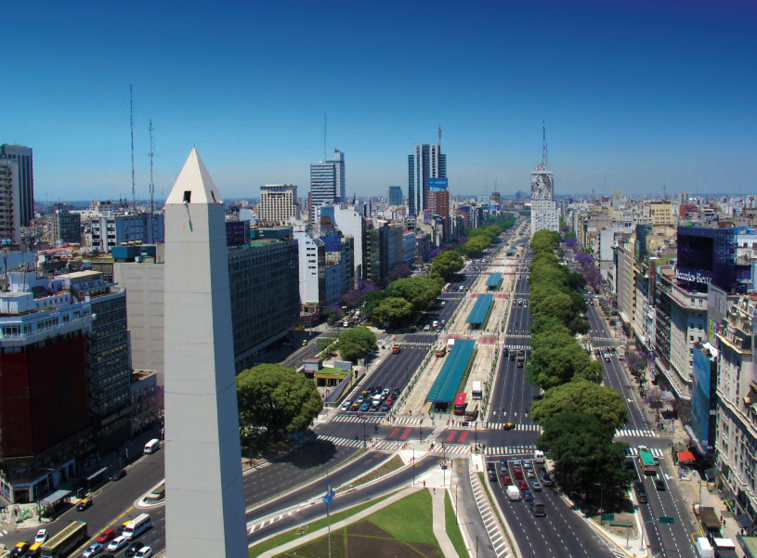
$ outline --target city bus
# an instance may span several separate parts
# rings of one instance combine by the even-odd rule
[[[466,409],[465,412],[464,416],[466,421],[474,421],[477,419],[478,413],[478,403],[476,403],[470,409]]]
[[[435,357],[436,357],[440,358],[445,356],[447,349],[446,345],[442,343],[441,343],[435,347]]]
[[[454,415],[464,415],[466,407],[466,394],[463,392],[458,393],[455,399],[454,410]]]
[[[67,526],[59,533],[44,543],[40,554],[41,558],[59,558],[68,555],[87,540],[87,522],[75,521]]]
[[[645,446],[639,446],[639,461],[643,471],[646,474],[656,474],[656,463],[654,459],[652,452]]]

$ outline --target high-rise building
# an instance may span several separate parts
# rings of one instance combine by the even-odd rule
[[[270,184],[261,186],[261,193],[260,202],[257,209],[259,222],[261,226],[274,226],[287,224],[292,217],[298,217],[298,209],[297,186],[293,185]]]
[[[403,194],[401,186],[389,186],[387,194],[387,204],[390,206],[401,206],[403,203]]]
[[[500,204],[501,199],[500,194],[500,192],[496,191],[495,190],[492,194],[492,202],[496,204]]]
[[[408,204],[410,216],[423,215],[423,211],[427,209],[427,195],[430,190],[429,179],[434,178],[446,178],[446,155],[441,153],[441,146],[429,144],[415,144],[414,154],[408,155]]]
[[[552,172],[548,166],[546,136],[543,127],[543,144],[542,161],[531,173],[531,236],[543,229],[559,232],[559,210],[553,198],[554,181]]]
[[[50,220],[50,234],[52,241],[61,241],[66,243],[77,244],[81,243],[81,215],[78,213],[70,213],[67,206],[54,212]]]
[[[240,456],[239,420],[235,375],[225,208],[220,194],[197,152],[193,149],[166,201],[165,212],[167,222],[165,288],[165,462],[166,488],[165,529],[167,554],[174,556],[214,555],[229,558],[247,558],[244,492]],[[202,478],[202,505],[198,504],[198,478]]]
[[[326,205],[333,205],[346,199],[345,165],[344,154],[335,148],[333,160],[324,161],[310,165],[311,190],[310,201],[310,214],[311,224],[315,224],[314,219],[315,207]]]
[[[16,244],[20,243],[21,224],[21,220],[19,208],[19,198],[20,192],[19,183],[20,179],[19,166],[19,161],[14,159],[0,158],[0,240],[8,240]]]
[[[34,191],[33,168],[33,152],[32,148],[17,145],[3,144],[0,147],[0,159],[7,159],[16,161],[18,164],[18,201],[17,210],[19,213],[20,225],[24,227],[28,226],[34,217]]]
[[[386,222],[381,222],[377,227],[366,232],[366,247],[367,252],[365,278],[369,279],[378,284],[387,277],[392,267],[403,262],[403,226],[390,225]]]

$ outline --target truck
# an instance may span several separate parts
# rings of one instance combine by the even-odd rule
[[[537,449],[534,453],[534,462],[538,464],[543,464],[545,461],[545,456],[543,451]]]
[[[453,338],[449,338],[447,341],[447,351],[451,351],[455,343],[455,339]]]
[[[512,485],[507,485],[506,491],[509,501],[518,501],[521,499],[520,490],[516,486]]]
[[[476,421],[478,414],[478,402],[469,408],[466,408],[464,416],[465,421]]]
[[[703,537],[697,539],[696,545],[697,555],[701,558],[714,558],[714,554],[713,549],[708,539]]]
[[[656,463],[653,455],[651,451],[645,446],[639,446],[639,462],[645,474],[656,474]]]
[[[718,535],[722,526],[718,516],[713,507],[700,506],[699,504],[693,504],[693,510],[695,515],[698,519],[704,533]]]
[[[712,543],[715,553],[718,558],[737,558],[738,554],[736,550],[736,545],[732,539],[713,537]]]
[[[472,384],[472,393],[471,395],[473,400],[478,400],[482,399],[482,385],[480,381],[473,381]]]
[[[392,353],[396,354],[400,352],[400,343],[398,342],[393,342],[391,348],[392,346]]]
[[[439,344],[435,349],[435,357],[440,358],[445,356],[447,350],[447,346],[443,344]]]

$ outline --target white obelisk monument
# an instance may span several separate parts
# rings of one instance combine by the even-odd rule
[[[244,558],[248,556],[231,317],[224,205],[221,196],[198,153],[193,149],[165,203],[165,464],[166,490],[166,551],[169,558]]]

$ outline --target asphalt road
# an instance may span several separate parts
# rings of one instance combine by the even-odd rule
[[[546,510],[546,517],[535,517],[529,507],[529,503],[524,500],[511,502],[507,496],[502,481],[501,467],[498,460],[488,460],[494,463],[498,472],[496,482],[488,481],[491,489],[505,515],[506,519],[516,538],[522,558],[541,558],[545,556],[558,556],[566,558],[614,558],[613,554],[594,532],[581,516],[579,512],[572,511],[563,497],[554,495],[550,489],[533,493],[534,497],[543,500]],[[507,465],[507,473],[513,478],[513,467],[514,463],[511,459]]]
[[[153,454],[143,456],[127,469],[127,476],[120,480],[108,482],[95,492],[93,496],[94,505],[81,512],[77,512],[73,507],[60,516],[57,520],[44,526],[52,537],[73,521],[84,521],[88,523],[88,534],[94,538],[105,529],[112,528],[116,529],[121,522],[132,519],[143,512],[132,505],[151,489],[162,481],[164,476],[163,452],[159,451]],[[18,542],[33,540],[36,529],[13,531],[1,537],[0,541],[10,548]],[[153,516],[154,527],[151,532],[161,533],[164,526],[161,516]]]
[[[335,496],[330,513],[335,514],[362,502],[372,500],[410,485],[413,479],[413,475],[419,476],[433,467],[438,466],[441,461],[441,457],[428,454],[416,463],[414,473],[412,467],[356,491]],[[253,544],[269,536],[316,520],[326,516],[325,504],[315,504],[301,509],[292,515],[255,531],[248,537],[249,544]]]
[[[473,549],[476,545],[475,541],[478,541],[478,552],[474,551],[478,556],[495,557],[496,555],[493,549],[481,515],[477,506],[471,485],[469,469],[470,460],[466,459],[454,459],[453,464],[453,474],[455,475],[451,481],[451,486],[455,487],[451,493],[451,497],[456,503],[460,525],[466,532]]]

